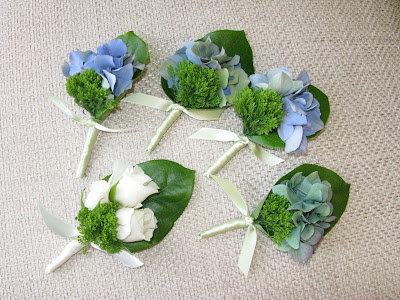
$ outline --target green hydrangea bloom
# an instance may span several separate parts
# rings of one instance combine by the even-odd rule
[[[83,73],[79,73],[67,78],[66,87],[68,94],[74,98],[76,103],[90,113],[93,118],[98,119],[106,110],[110,110],[118,106],[118,101],[113,96],[109,98],[111,91],[102,87],[103,78],[92,69],[86,69]]]
[[[221,86],[219,79],[218,73],[213,69],[199,66],[188,61],[179,62],[175,68],[171,65],[168,66],[168,72],[171,78],[177,77],[176,85],[172,87],[173,91],[176,96],[175,102],[187,108],[195,109],[210,108],[218,108],[222,100],[219,95],[218,91]]]
[[[286,210],[290,207],[290,204],[284,196],[281,196],[270,193],[266,199],[260,212],[259,216],[255,222],[261,225],[267,233],[270,238],[278,245],[281,245],[284,240],[290,235],[292,230],[295,226],[292,220],[293,215],[294,211],[290,211]]]
[[[123,242],[117,238],[118,217],[116,216],[116,212],[119,208],[119,202],[109,202],[107,203],[99,204],[92,210],[90,210],[83,205],[76,218],[81,223],[78,227],[80,234],[77,239],[81,244],[89,246],[92,243],[96,244],[102,249],[111,254],[120,252],[123,248]]]
[[[283,121],[283,112],[282,108],[283,104],[282,97],[275,91],[268,89],[264,90],[258,89],[252,89],[248,87],[244,87],[240,93],[238,93],[233,103],[234,108],[239,117],[242,119],[243,128],[243,132],[245,136],[266,135],[278,127]]]

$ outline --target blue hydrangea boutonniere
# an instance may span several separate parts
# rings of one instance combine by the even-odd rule
[[[65,62],[62,67],[62,72],[67,79],[66,84],[67,93],[74,98],[76,104],[77,104],[90,114],[90,119],[82,119],[69,110],[59,99],[52,97],[51,99],[56,106],[72,119],[90,128],[89,129],[80,161],[78,166],[77,177],[80,178],[84,176],[86,168],[90,158],[91,152],[97,138],[99,130],[107,132],[121,132],[128,131],[131,129],[110,129],[100,124],[119,106],[120,101],[125,97],[125,95],[133,90],[133,84],[141,75],[146,65],[149,61],[149,55],[147,47],[144,41],[142,40],[131,31],[112,40],[105,44],[101,44],[97,49],[97,52],[76,50],[70,53],[69,58],[69,63]]]

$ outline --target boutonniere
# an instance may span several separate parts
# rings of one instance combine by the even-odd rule
[[[134,268],[139,267],[144,264],[132,254],[146,249],[156,245],[166,236],[185,209],[191,197],[194,184],[194,171],[187,169],[176,163],[166,160],[153,160],[132,167],[121,162],[115,163],[112,174],[92,184],[86,198],[81,197],[81,208],[76,218],[80,224],[76,227],[65,222],[49,213],[39,204],[39,208],[46,224],[51,231],[65,237],[74,238],[65,248],[46,268],[45,272],[50,273],[66,262],[69,258],[83,249],[84,254],[89,247],[103,251],[112,255],[126,266]]]
[[[100,124],[119,106],[120,101],[124,98],[126,94],[132,91],[133,87],[132,83],[139,79],[146,64],[149,63],[149,55],[146,43],[131,31],[123,35],[121,35],[105,44],[101,44],[97,49],[97,52],[76,50],[70,53],[69,58],[69,63],[65,62],[62,68],[63,73],[67,79],[66,82],[66,87],[68,94],[74,98],[76,103],[91,115],[89,119],[83,119],[77,116],[58,99],[52,96],[51,99],[56,106],[70,118],[88,127],[89,128],[81,157],[79,163],[76,178],[83,178],[91,153],[97,138],[99,130],[107,132],[124,132],[132,129],[110,129]]]
[[[239,92],[251,82],[248,75],[254,73],[252,50],[243,31],[219,30],[210,33],[198,40],[182,43],[182,47],[166,59],[161,68],[161,82],[163,90],[171,100],[167,100],[143,94],[135,94],[125,99],[125,101],[150,107],[169,112],[168,116],[156,131],[148,144],[147,151],[151,153],[172,124],[183,112],[192,117],[199,120],[217,120],[223,112],[224,108],[230,105],[238,92]]]
[[[257,239],[257,230],[270,237],[274,242],[277,249],[288,253],[296,262],[305,263],[310,259],[322,237],[328,233],[336,224],[345,210],[349,198],[350,185],[334,172],[328,169],[313,164],[304,164],[282,177],[273,187],[264,200],[262,200],[253,213],[250,213],[245,201],[234,185],[227,180],[212,175],[244,217],[232,220],[199,233],[199,238],[205,238],[236,229],[243,228],[247,229],[238,263],[240,270],[247,276],[249,271]]]
[[[233,146],[217,160],[215,164],[209,168],[205,175],[209,176],[215,174],[241,149],[248,145],[259,159],[271,166],[284,161],[264,150],[260,146],[275,148],[285,148],[285,153],[302,153],[307,151],[307,140],[314,138],[320,133],[327,121],[330,113],[328,97],[315,86],[310,85],[310,80],[306,72],[302,71],[296,80],[287,68],[274,68],[265,75],[261,74],[250,75],[251,87],[244,87],[241,92],[237,94],[233,102],[233,108],[242,121],[243,132],[241,136],[229,131],[209,128],[202,128],[189,138],[199,139],[234,142]]]

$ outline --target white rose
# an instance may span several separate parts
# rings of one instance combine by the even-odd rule
[[[115,194],[115,200],[121,204],[125,207],[136,207],[140,204],[149,196],[153,194],[158,193],[159,188],[156,183],[152,181],[151,177],[145,174],[143,170],[138,166],[126,168],[123,174],[116,187]]]
[[[116,211],[116,215],[118,219],[119,226],[117,228],[117,237],[124,242],[132,242],[144,240],[148,241],[152,238],[154,230],[157,228],[157,220],[152,210],[148,208],[141,209],[127,208],[122,208]]]
[[[89,210],[93,210],[96,207],[99,202],[102,204],[108,202],[109,202],[109,198],[110,186],[108,182],[103,180],[93,182],[90,187],[90,191],[86,198],[84,202],[85,208],[86,206]]]

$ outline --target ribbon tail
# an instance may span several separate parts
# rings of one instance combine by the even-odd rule
[[[237,189],[229,180],[215,176],[216,175],[211,175],[211,176],[220,186],[228,196],[243,215],[247,216],[249,213],[247,205],[239,191]]]
[[[168,110],[173,103],[172,101],[145,94],[141,93],[134,93],[124,98],[122,101],[126,102],[140,105],[153,108],[164,111],[168,111]]]
[[[255,143],[251,142],[249,142],[249,146],[253,152],[257,157],[259,159],[265,163],[270,166],[273,166],[278,164],[284,161],[284,160],[264,150],[262,147]]]
[[[62,265],[67,261],[74,255],[79,252],[83,247],[84,249],[84,245],[80,244],[78,241],[74,240],[75,241],[70,242],[56,258],[50,263],[48,265],[45,270],[45,273],[48,274],[52,272]]]
[[[38,205],[41,214],[46,225],[51,231],[64,237],[75,237],[79,235],[79,232],[73,225],[69,224],[57,217],[48,212],[39,202]]]
[[[250,225],[247,230],[239,257],[238,264],[239,269],[243,272],[246,277],[247,277],[249,272],[255,249],[257,240],[257,234],[256,229],[254,225]]]
[[[86,125],[86,123],[87,121],[81,118],[76,115],[59,99],[53,96],[50,96],[49,98],[57,108],[58,108],[65,114],[70,118],[78,122],[79,123]]]
[[[231,141],[235,142],[239,140],[240,139],[238,135],[232,132],[225,130],[210,128],[201,128],[196,132],[189,137],[189,138],[193,139],[197,139],[210,140],[226,142]]]
[[[136,257],[130,253],[124,250],[123,250],[118,253],[112,255],[115,258],[127,267],[132,268],[137,268],[143,265],[143,262],[142,262]]]
[[[224,112],[224,108],[217,108],[215,109],[193,109],[189,110],[185,109],[183,110],[186,114],[195,119],[200,120],[204,120],[209,121],[214,120],[218,120],[223,112]]]
[[[94,126],[97,129],[101,131],[112,133],[120,133],[124,132],[133,131],[134,129],[135,128],[119,129],[111,129],[104,126],[98,123],[95,123]]]

